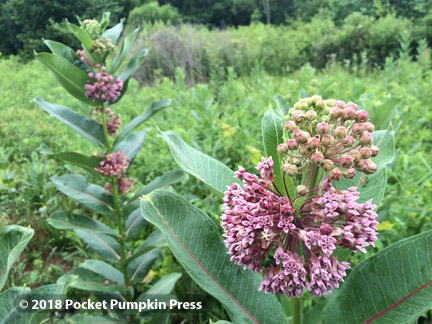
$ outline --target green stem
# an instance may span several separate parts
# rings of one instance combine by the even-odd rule
[[[104,107],[103,107],[101,112],[102,118],[102,125],[103,129],[104,137],[106,143],[107,153],[108,154],[112,153],[112,148],[109,137],[107,127],[105,113],[104,111]]]
[[[114,201],[117,221],[117,226],[120,237],[119,243],[120,243],[122,261],[124,261],[127,257],[123,225],[122,220],[122,214],[119,202],[118,184],[118,180],[115,176],[112,179],[112,193]],[[125,283],[127,290],[127,301],[131,301],[132,298],[130,290],[128,289],[130,284],[129,280],[129,276],[127,266],[127,264],[122,264],[122,271]]]
[[[291,304],[293,320],[292,323],[295,324],[302,324],[303,322],[302,303],[302,299],[300,298],[293,297],[291,300]]]
[[[310,190],[317,187],[321,179],[319,179],[320,169],[319,167],[314,167],[312,177],[308,185],[308,190]],[[315,192],[312,192],[308,194],[307,193],[306,197],[309,197],[315,194]]]

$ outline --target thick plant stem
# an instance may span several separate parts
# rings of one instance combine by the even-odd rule
[[[321,179],[319,179],[320,168],[316,167],[312,169],[313,173],[310,180],[308,184],[308,188],[309,190],[317,187]],[[311,192],[305,197],[307,197],[311,196],[315,193]]]
[[[295,324],[301,324],[303,323],[302,304],[302,299],[300,298],[293,297],[291,300],[291,310],[293,319],[292,323]]]
[[[127,257],[124,234],[121,209],[120,209],[118,189],[118,179],[115,177],[113,177],[112,182],[112,193],[114,201],[117,222],[117,226],[120,237],[119,243],[120,243],[122,261],[124,261]],[[127,268],[127,264],[123,264],[122,268],[123,278],[124,276],[125,286],[128,288],[129,284],[129,276]],[[132,297],[129,288],[127,290],[127,299],[130,301]]]
[[[107,127],[105,113],[104,111],[101,111],[102,119],[102,125],[103,129],[104,137],[106,143],[107,153],[108,154],[112,153],[113,148],[112,147],[109,139]]]

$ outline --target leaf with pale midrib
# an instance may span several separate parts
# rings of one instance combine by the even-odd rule
[[[385,324],[391,323],[410,324],[432,305],[432,231],[428,231],[400,241],[388,247],[359,264],[353,270],[335,298],[330,301],[323,311],[323,324],[329,324],[337,323],[344,324],[358,324],[362,323]]]
[[[193,206],[186,200],[180,196],[163,190],[156,190],[142,200],[142,208],[144,217],[159,228],[166,237],[173,254],[199,286],[222,303],[234,323],[252,323],[273,324],[288,323],[283,311],[275,295],[267,295],[262,292],[258,292],[258,288],[263,280],[260,275],[250,270],[244,270],[231,262],[223,241],[215,224],[204,212]]]

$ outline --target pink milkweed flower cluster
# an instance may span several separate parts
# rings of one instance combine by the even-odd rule
[[[117,134],[120,127],[122,123],[120,120],[121,115],[120,114],[116,115],[112,112],[110,108],[106,107],[108,108],[105,108],[104,112],[107,116],[106,118],[107,132],[109,136],[115,137]],[[101,110],[99,107],[95,107],[95,109],[93,112],[93,116],[98,116]]]
[[[89,98],[93,98],[93,101],[96,102],[100,100],[107,102],[113,103],[117,101],[120,95],[121,91],[123,87],[123,82],[121,79],[115,78],[111,75],[107,74],[105,66],[102,66],[102,71],[100,72],[94,73],[90,71],[87,73],[90,79],[85,86],[86,91],[85,96]]]
[[[127,179],[123,176],[118,179],[118,192],[120,195],[125,193],[132,189],[133,189],[134,179],[131,178]],[[107,196],[108,195],[112,193],[112,184],[108,182],[103,186],[106,192]]]
[[[108,154],[104,160],[100,162],[100,165],[94,169],[101,174],[106,177],[111,177],[113,176],[119,178],[125,173],[129,165],[129,161],[130,161],[129,157],[125,156],[123,151],[119,151],[119,152]]]
[[[331,180],[339,180],[343,177],[353,179],[357,171],[367,174],[372,174],[376,172],[378,166],[370,159],[378,154],[378,147],[374,146],[372,134],[374,130],[374,125],[368,121],[368,113],[363,110],[358,110],[358,106],[352,102],[346,103],[340,100],[323,100],[320,96],[301,99],[285,118],[289,119],[284,126],[290,137],[283,143],[278,146],[278,153],[287,156],[283,169],[284,173],[293,176],[297,174],[307,172],[312,166],[316,165],[326,172]]]
[[[81,62],[85,63],[86,64],[90,65],[90,61],[88,57],[87,58],[85,50],[77,50],[76,53],[79,57]]]
[[[314,174],[320,170],[320,166],[314,163],[309,170],[309,177],[306,183],[297,187],[297,196],[292,199],[285,181],[286,172],[282,172],[284,188],[278,188],[275,183],[274,160],[270,157],[261,159],[256,168],[260,172],[260,176],[246,172],[241,165],[235,175],[243,184],[236,182],[227,187],[224,197],[222,220],[223,236],[232,261],[236,264],[263,274],[263,282],[258,288],[266,293],[281,294],[299,298],[307,288],[313,296],[320,296],[331,292],[334,288],[338,288],[350,267],[348,262],[339,261],[335,253],[337,248],[366,253],[365,247],[373,246],[377,238],[375,205],[370,201],[359,203],[358,185],[345,190],[339,190],[333,186],[334,179],[327,174],[313,189],[311,183]]]

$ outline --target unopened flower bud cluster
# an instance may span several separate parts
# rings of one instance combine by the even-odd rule
[[[339,180],[343,177],[353,179],[357,171],[367,174],[372,174],[376,172],[378,166],[370,159],[378,155],[378,147],[374,146],[372,134],[374,130],[374,125],[368,121],[369,117],[367,111],[359,110],[357,105],[352,102],[346,103],[340,100],[324,100],[319,96],[314,96],[309,98],[305,98],[296,103],[285,118],[284,128],[288,133],[288,138],[286,142],[278,146],[277,150],[280,155],[285,155],[286,159],[282,166],[282,170],[286,175],[293,176],[303,173],[311,166],[317,166],[327,173],[331,180]]]

